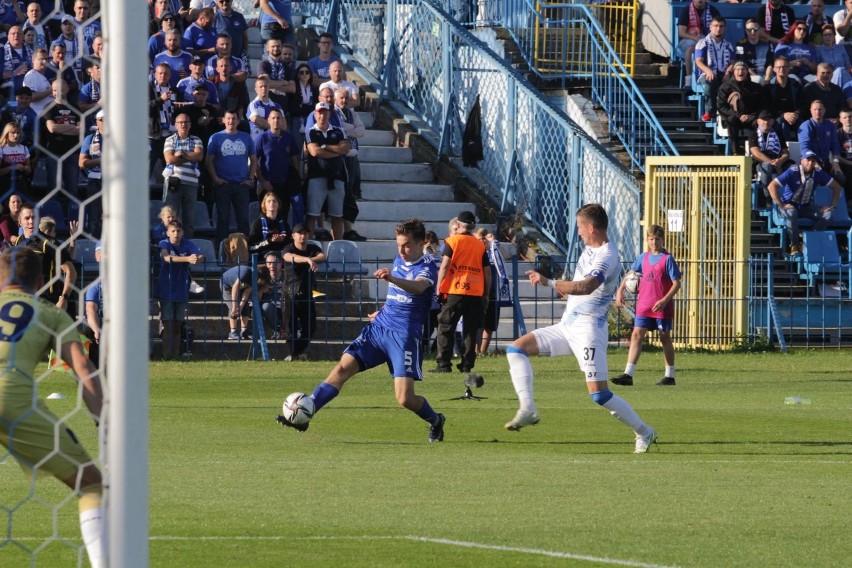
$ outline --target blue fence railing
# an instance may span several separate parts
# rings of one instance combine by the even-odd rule
[[[643,245],[637,220],[641,217],[639,184],[632,174],[608,152],[563,113],[546,102],[538,91],[500,56],[455,21],[443,9],[429,1],[338,0],[312,6],[312,19],[321,18],[323,8],[328,19],[327,28],[335,30],[338,39],[382,85],[382,98],[407,107],[436,135],[432,141],[442,154],[462,155],[464,128],[477,96],[480,100],[484,158],[476,167],[492,186],[501,190],[500,212],[507,216],[525,217],[570,257],[576,257],[579,243],[575,239],[574,211],[583,203],[598,202],[605,205],[610,215],[610,235],[625,255],[637,255]]]
[[[505,0],[504,25],[511,34],[532,72],[543,78],[550,79],[591,81],[591,100],[606,113],[609,133],[620,141],[630,157],[632,168],[644,172],[646,156],[678,156],[679,152],[664,130],[650,106],[633,80],[630,72],[616,52],[590,7],[584,4],[566,3],[540,3],[529,0]],[[546,65],[539,65],[542,58],[546,59]]]

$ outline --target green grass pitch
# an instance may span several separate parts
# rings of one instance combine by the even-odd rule
[[[536,396],[543,419],[539,425],[511,433],[502,429],[518,407],[504,357],[480,358],[475,369],[486,377],[482,401],[448,400],[463,393],[461,375],[429,375],[416,387],[447,419],[445,443],[428,444],[426,423],[397,406],[384,367],[356,376],[303,434],[278,426],[273,419],[287,393],[311,390],[329,372],[332,362],[153,363],[151,367],[150,492],[150,565],[161,567],[264,567],[299,566],[341,567],[624,566],[849,566],[852,550],[848,529],[852,515],[852,367],[848,351],[800,351],[789,354],[678,354],[677,387],[655,387],[663,370],[661,353],[643,354],[634,387],[614,387],[659,433],[659,442],[647,455],[633,455],[633,433],[590,400],[574,359],[534,358]],[[0,567],[29,566],[29,553],[20,547],[39,547],[52,530],[48,504],[56,504],[58,541],[50,541],[38,554],[38,566],[76,566],[76,503],[51,479],[36,482],[38,497],[15,507],[12,533],[17,542],[0,545]],[[19,503],[30,489],[8,457],[0,463],[0,503]],[[95,443],[92,423],[75,415],[70,422],[90,449]],[[47,379],[40,391],[74,393],[67,377]],[[627,351],[610,352],[609,371],[621,373]],[[785,406],[785,396],[809,397],[811,405]],[[60,413],[73,407],[68,401],[48,401]]]

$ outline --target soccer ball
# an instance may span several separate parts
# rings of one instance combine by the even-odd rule
[[[313,399],[309,396],[301,392],[297,392],[289,395],[285,400],[283,404],[283,416],[291,423],[297,425],[303,425],[308,423],[314,414],[315,408]]]
[[[640,284],[640,277],[636,272],[630,271],[625,278],[625,290],[630,293],[636,295],[638,292]]]

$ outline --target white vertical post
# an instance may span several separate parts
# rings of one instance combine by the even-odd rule
[[[107,381],[107,509],[111,567],[143,568],[148,566],[148,213],[147,71],[147,3],[135,1],[102,2],[105,50],[104,75],[105,125],[104,148],[104,246],[106,271],[104,275]]]

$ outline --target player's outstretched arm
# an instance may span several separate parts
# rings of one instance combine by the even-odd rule
[[[421,278],[411,280],[401,279],[393,276],[388,268],[380,268],[374,272],[374,277],[385,280],[404,290],[409,293],[417,295],[421,294],[431,287],[433,283],[427,279]]]
[[[97,371],[84,352],[80,341],[70,341],[62,345],[61,351],[63,360],[72,367],[76,376],[83,385],[83,399],[90,412],[96,420],[100,422],[103,402],[103,393]]]

